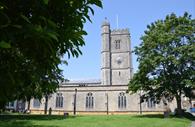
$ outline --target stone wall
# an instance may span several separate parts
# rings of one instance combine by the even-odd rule
[[[139,94],[135,94],[131,95],[127,93],[126,94],[127,86],[97,86],[77,87],[67,87],[63,86],[65,87],[60,87],[60,88],[57,93],[62,93],[63,97],[64,97],[63,102],[63,107],[61,108],[56,108],[55,103],[56,105],[56,93],[52,95],[49,99],[48,104],[48,110],[51,106],[53,114],[61,114],[65,112],[73,113],[75,89],[77,89],[76,104],[76,109],[77,113],[84,114],[106,114],[107,112],[107,94],[108,96],[108,113],[111,114],[118,114],[123,113],[121,114],[132,113],[139,113],[140,111],[139,98]],[[163,107],[162,103],[161,103],[157,105],[156,103],[155,107],[149,108],[147,106],[147,102],[143,103],[142,104],[142,111],[145,112],[163,112]],[[120,109],[118,106],[118,97],[120,92],[124,92],[127,100],[126,108]],[[33,99],[31,102],[31,109],[32,113],[36,113],[43,114],[45,99],[43,99],[42,98],[40,107],[33,107]],[[94,107],[91,109],[87,109],[86,106],[86,96],[89,92],[93,94],[94,100]]]

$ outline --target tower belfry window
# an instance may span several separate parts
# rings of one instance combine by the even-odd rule
[[[120,44],[121,40],[115,40],[115,49],[120,49]]]

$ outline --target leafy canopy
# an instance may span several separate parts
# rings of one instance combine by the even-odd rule
[[[65,53],[69,56],[77,57],[81,54],[80,47],[84,45],[83,35],[87,34],[83,27],[84,23],[88,20],[90,21],[90,13],[94,14],[94,10],[92,9],[92,5],[102,7],[101,0],[13,0],[2,0],[0,3],[0,86],[0,103],[3,104],[8,101],[16,99],[29,99],[32,97],[40,97],[44,94],[48,94],[54,92],[62,78],[61,70],[59,69],[58,65],[63,62],[62,58]]]
[[[136,47],[134,51],[138,58],[139,65],[138,70],[134,75],[133,79],[129,82],[129,90],[133,93],[140,91],[144,91],[143,97],[155,97],[157,101],[158,101],[164,98],[171,100],[175,97],[180,104],[178,105],[180,109],[181,94],[189,97],[193,97],[192,90],[195,86],[195,20],[190,18],[192,17],[187,13],[182,16],[177,17],[175,14],[167,15],[164,20],[159,20],[147,26],[145,33],[141,38],[141,44],[137,47]]]

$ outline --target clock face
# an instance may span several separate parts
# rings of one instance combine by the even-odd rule
[[[121,65],[120,64],[122,63],[122,58],[121,57],[117,57],[116,60],[117,64]]]

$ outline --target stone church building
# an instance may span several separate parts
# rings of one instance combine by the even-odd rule
[[[127,92],[129,80],[131,80],[133,73],[132,59],[131,46],[131,36],[128,29],[121,29],[111,30],[110,25],[108,21],[103,21],[101,28],[102,45],[101,52],[101,80],[83,81],[72,82],[72,81],[62,83],[56,93],[49,96],[48,105],[48,110],[51,109],[53,114],[62,114],[66,112],[70,114],[122,114],[145,112],[162,112],[164,108],[163,103],[155,104],[153,99],[149,99],[140,105],[140,93],[134,94],[132,95]],[[40,101],[36,99],[32,99],[30,105],[31,114],[32,113],[44,114],[45,98]],[[175,109],[175,102],[170,104],[171,109]]]

